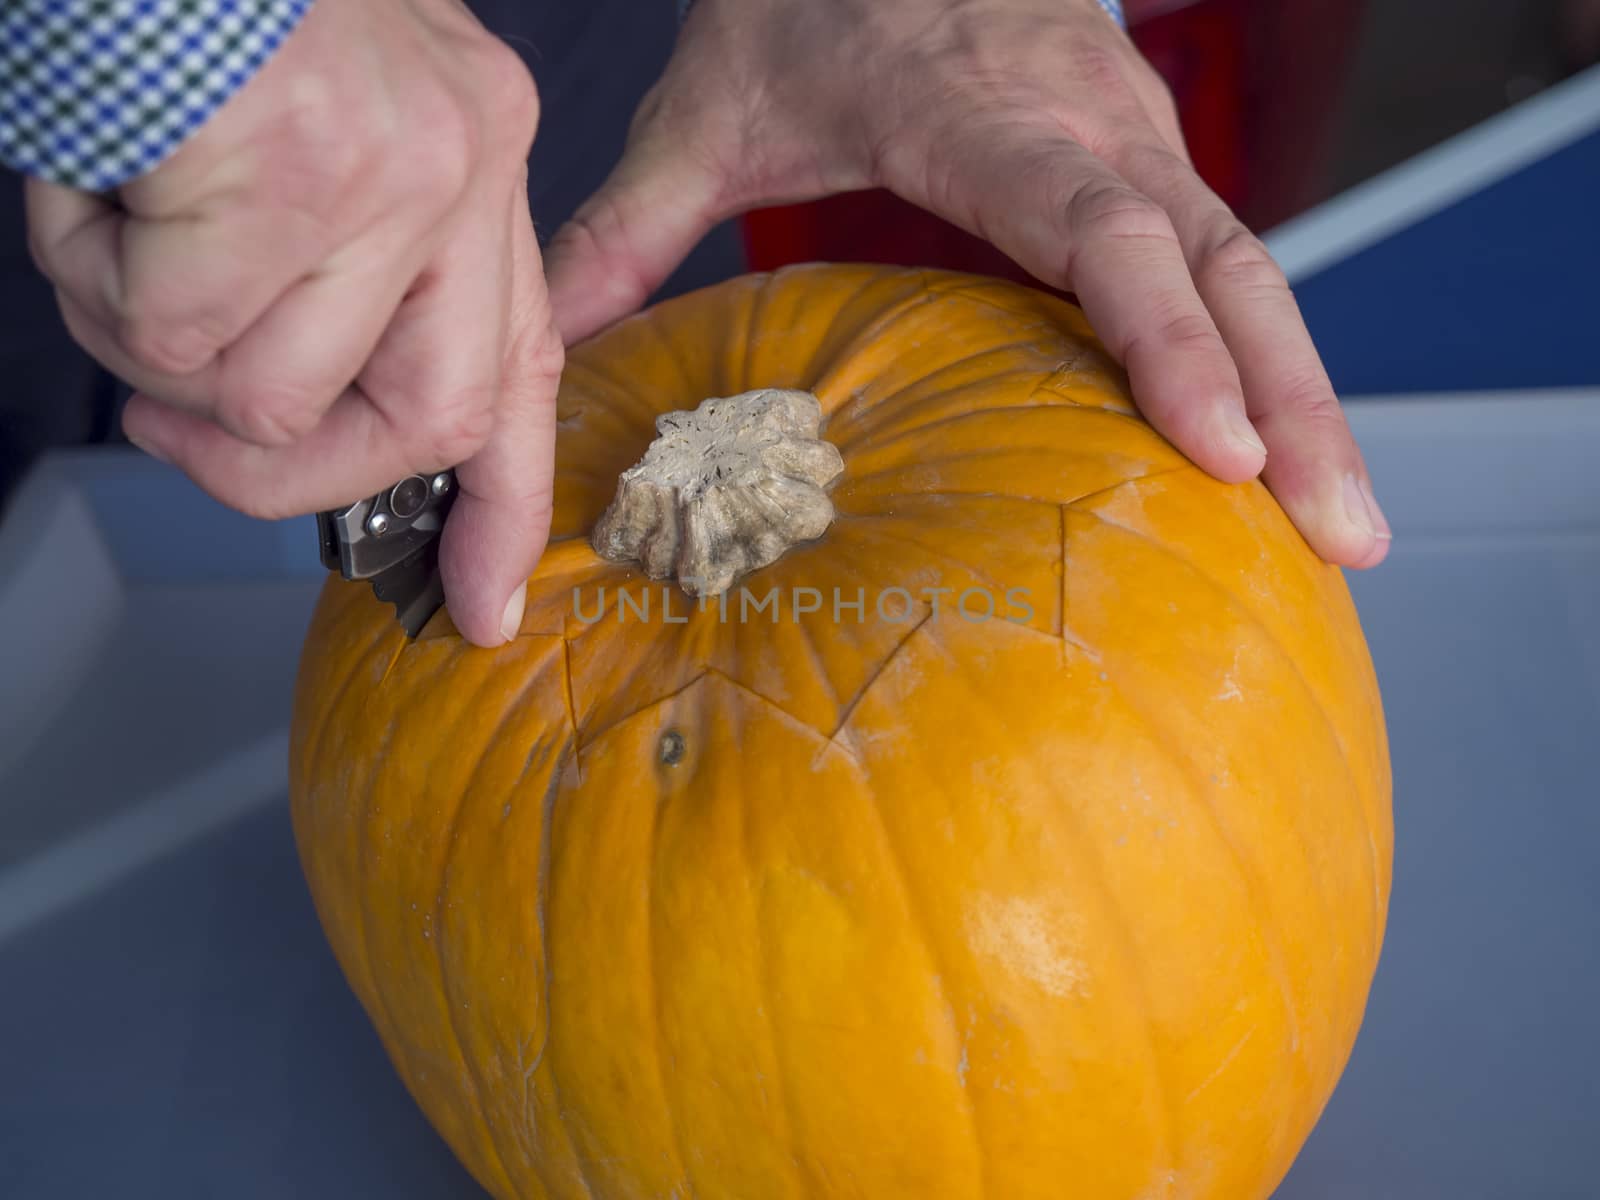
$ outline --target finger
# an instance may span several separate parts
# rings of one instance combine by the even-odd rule
[[[57,294],[63,318],[74,339],[100,363],[139,392],[170,406],[214,421],[237,439],[267,447],[289,445],[306,434],[351,383],[375,348],[416,275],[415,246],[404,256],[366,253],[362,265],[337,264],[315,272],[291,288],[240,339],[195,373],[181,376],[155,371],[128,353],[120,340],[67,292]]]
[[[264,447],[238,438],[214,422],[138,393],[131,397],[123,413],[123,431],[133,443],[159,459],[176,465],[213,498],[252,517],[274,520],[346,506],[389,486],[409,475],[436,470],[449,464],[418,452],[418,448],[355,388],[340,396],[315,429],[293,445]]]
[[[1101,339],[1128,370],[1137,404],[1148,420],[1203,469],[1229,482],[1253,478],[1261,471],[1266,451],[1246,418],[1240,381],[1219,332],[1196,291],[1175,232],[1165,213],[1087,150],[1054,131],[1010,130],[955,145],[947,202],[930,205],[998,246],[1039,278],[1075,292]],[[999,190],[990,185],[993,179],[1013,179],[1018,186]]]
[[[440,562],[451,618],[463,635],[478,645],[495,646],[515,636],[522,618],[527,580],[545,549],[552,511],[556,394],[563,356],[561,337],[555,327],[525,190],[518,190],[509,215],[511,234],[509,298],[501,328],[510,327],[499,367],[499,387],[493,432],[482,450],[456,469],[460,491],[443,533]]]
[[[632,143],[606,182],[553,237],[548,255],[549,300],[564,343],[574,344],[640,308],[696,245],[726,214],[718,209],[718,173],[666,137],[646,133]]]
[[[213,211],[156,219],[133,218],[126,223],[122,240],[123,282],[116,324],[111,328],[124,352],[146,371],[170,377],[193,376],[209,365],[298,281],[319,267],[337,246],[330,228],[289,204],[266,205],[225,196],[214,203]]]
[[[454,314],[440,313],[418,292],[427,288],[420,276],[436,239],[403,236],[392,226],[362,237],[292,286],[202,373],[180,382],[180,392],[232,434],[262,446],[286,446],[309,434],[340,395],[351,386],[383,344],[404,348],[415,336],[408,330],[438,322],[454,326],[466,345],[473,337],[466,327],[473,314],[469,306]],[[413,373],[401,386],[403,392],[423,387],[423,373],[436,365],[448,368],[457,358],[448,350],[436,361],[415,353],[403,357]],[[408,306],[418,313],[408,321],[403,315]]]
[[[1157,150],[1139,149],[1121,158],[1122,170],[1171,214],[1199,291],[1216,322],[1238,368],[1250,417],[1269,449],[1264,478],[1312,547],[1328,561],[1354,567],[1373,566],[1385,557],[1392,534],[1373,493],[1370,477],[1286,279],[1264,247],[1186,165]]]
[[[29,225],[40,266],[73,308],[73,329],[102,363],[143,390],[156,392],[195,411],[203,411],[208,381],[195,378],[297,281],[321,265],[334,247],[328,229],[290,205],[264,206],[247,201],[223,205],[215,211],[153,220],[129,215],[100,197],[30,180],[28,191]]]
[[[265,446],[288,445],[310,429],[352,380],[374,348],[415,275],[424,244],[386,229],[352,246],[293,285],[234,344],[189,374],[175,374],[160,367],[181,365],[169,356],[147,352],[155,342],[130,337],[129,330],[156,327],[132,324],[125,314],[124,281],[130,278],[119,255],[137,225],[91,197],[66,195],[35,202],[44,220],[33,228],[38,253],[57,283],[61,314],[75,340],[107,369],[145,394],[186,411],[215,419],[233,436]],[[188,254],[173,254],[174,264],[189,261]]]
[[[32,178],[25,179],[24,192],[29,247],[37,268],[52,282],[61,298],[72,304],[85,322],[104,326],[107,331],[115,327],[122,289],[120,253],[121,232],[125,217],[118,207],[103,197]]]
[[[496,239],[483,222],[464,218],[436,268],[421,273],[411,294],[395,308],[381,294],[402,292],[413,267],[369,278],[358,268],[317,277],[296,288],[218,364],[221,412],[243,418],[245,400],[254,400],[257,412],[290,412],[270,407],[271,400],[306,402],[300,414],[319,410],[292,438],[268,441],[261,425],[251,423],[251,437],[142,395],[129,404],[124,423],[130,439],[179,466],[212,495],[253,515],[292,515],[347,504],[409,475],[452,467],[481,450],[491,426],[503,351],[509,275]],[[233,379],[250,381],[251,391],[229,390]],[[333,387],[335,398],[330,406],[320,399],[322,387]],[[341,374],[349,381],[359,373],[357,386],[336,386]]]

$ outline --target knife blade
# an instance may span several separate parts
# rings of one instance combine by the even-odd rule
[[[317,513],[321,558],[324,566],[351,581],[369,581],[378,600],[395,606],[396,616],[409,637],[414,638],[445,602],[438,564],[438,538],[458,490],[453,470],[426,475],[412,475],[377,494],[342,508]]]

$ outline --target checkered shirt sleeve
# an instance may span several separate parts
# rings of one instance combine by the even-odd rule
[[[108,191],[155,167],[206,121],[255,74],[304,16],[313,0],[0,0],[0,162],[30,175],[89,191]]]

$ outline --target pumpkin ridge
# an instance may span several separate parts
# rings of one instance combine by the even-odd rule
[[[794,1111],[797,1106],[792,1082],[777,1023],[769,1004],[763,1003],[760,1007],[771,1059],[776,1065],[778,1110],[782,1123],[782,1138],[805,1184],[804,1192],[814,1192],[812,1172],[799,1152],[795,1131]],[[759,976],[763,990],[769,996],[777,994],[779,990],[768,938],[763,927],[759,898],[752,895],[752,919]],[[732,807],[739,819],[739,846],[746,868],[746,879],[754,879],[757,857],[751,845],[748,800],[742,796]]]
[[[1163,1136],[1160,1154],[1167,1164],[1165,1196],[1173,1195],[1173,1181],[1182,1158],[1180,1151],[1183,1142],[1171,1084],[1163,1067],[1163,1060],[1155,1036],[1149,984],[1141,967],[1136,941],[1129,930],[1127,916],[1120,897],[1111,888],[1101,856],[1095,851],[1095,839],[1085,831],[1082,820],[1068,801],[1057,805],[1065,821],[1077,835],[1064,840],[1077,849],[1080,862],[1084,864],[1094,890],[1101,899],[1106,922],[1115,930],[1119,958],[1135,997],[1149,1058],[1148,1067],[1154,1079],[1154,1089],[1160,1102]],[[1026,763],[1029,773],[1039,779],[1037,763]]]
[[[917,489],[918,497],[938,497],[1006,500],[1052,507],[1060,507],[1061,502],[1041,497],[991,491],[973,491],[946,489]],[[871,518],[880,518],[889,514],[865,511],[853,513],[841,508],[840,517],[855,516]],[[891,472],[886,470],[870,476],[862,476],[862,480],[878,478]],[[846,486],[842,484],[838,492],[833,494],[836,501],[844,493]],[[907,468],[893,468],[901,471]]]
[[[854,391],[836,403],[830,402],[835,390],[830,385],[830,376],[853,363],[860,354],[863,347],[871,344],[908,313],[933,302],[935,297],[920,287],[877,314],[869,325],[858,331],[842,346],[838,348],[829,361],[816,363],[816,375],[810,389],[823,405],[824,427],[841,406],[858,397]]]
[[[409,1090],[418,1074],[418,1061],[388,1001],[387,987],[373,986],[372,997],[380,1018],[381,1032],[386,1048],[397,1061]],[[363,825],[357,843],[355,864],[358,888],[364,893],[371,894],[371,854],[372,828]],[[370,963],[380,959],[373,945],[374,925],[373,914],[364,909],[356,914],[363,956]],[[381,764],[390,763],[389,749],[395,739],[401,720],[393,715],[385,727],[374,762]],[[456,1049],[459,1062],[450,1064],[458,1070],[466,1070],[465,1051],[458,1041]],[[441,974],[439,982],[441,993],[446,986]],[[461,1133],[471,1133],[463,1121]],[[506,1176],[504,1164],[500,1163],[501,1176]],[[449,1008],[447,998],[443,1007]]]
[[[1125,705],[1136,714],[1146,728],[1159,734],[1151,739],[1157,749],[1189,780],[1193,801],[1206,816],[1218,841],[1226,852],[1251,901],[1263,915],[1269,958],[1296,1047],[1300,1039],[1300,1018],[1288,979],[1287,962],[1279,921],[1253,868],[1246,866],[1245,856],[1229,832],[1220,812],[1201,786],[1196,771],[1171,749],[1172,733],[1150,715],[1150,710],[1130,696],[1126,684],[1112,674],[1097,654],[1093,659]],[[1062,591],[1060,605],[1063,629],[1063,654],[1069,644],[1087,651],[1086,645],[1066,638],[1065,631],[1071,627],[1068,620],[1068,582],[1069,534],[1066,519],[1070,505],[1061,505]],[[1158,473],[1162,475],[1197,469],[1191,465]],[[1093,493],[1074,503],[1085,503],[1102,493]]]
[[[1074,508],[1076,512],[1143,542],[1180,565],[1245,619],[1287,665],[1327,732],[1352,789],[1360,799],[1360,823],[1366,838],[1374,901],[1372,938],[1368,958],[1375,963],[1381,948],[1380,935],[1382,873],[1368,798],[1352,762],[1344,739],[1331,716],[1324,698],[1305,675],[1297,658],[1260,614],[1176,548],[1156,541],[1144,533],[1093,510]],[[1325,913],[1329,911],[1327,897],[1319,885],[1317,891]],[[1305,845],[1308,861],[1311,847]]]
[[[907,867],[895,845],[895,840],[870,779],[862,779],[862,790],[879,833],[885,859],[897,884],[917,942],[922,946],[934,976],[955,1041],[965,1048],[966,1038],[962,1035],[960,1023],[948,979],[949,973],[943,955],[935,946],[934,929],[917,900]],[[958,1060],[950,1066],[959,1083],[975,1153],[977,1168],[978,1200],[985,1200],[993,1191],[989,1178],[988,1156],[977,1107],[968,1082],[968,1073]],[[902,646],[931,619],[931,613],[901,642]]]
[[[827,696],[834,711],[839,711],[841,697],[838,694],[832,678],[812,636],[810,622],[798,621],[796,625],[797,638],[804,648],[813,666],[816,679]]]
[[[1100,663],[1103,678],[1127,709],[1136,716],[1151,735],[1149,744],[1187,780],[1190,806],[1201,813],[1232,865],[1251,903],[1261,914],[1260,923],[1274,981],[1277,985],[1295,1048],[1299,1047],[1303,1027],[1289,978],[1281,924],[1269,895],[1261,884],[1258,872],[1229,830],[1229,824],[1211,798],[1195,767],[1172,748],[1177,737],[1159,718],[1152,716],[1151,708],[1135,697],[1124,679]]]
[[[917,489],[918,497],[985,498],[1043,505],[1063,509],[1094,500],[1119,488],[1162,478],[1169,475],[1198,470],[1190,462],[1178,465],[1159,468],[1147,474],[1130,476],[1113,483],[1089,491],[1067,501],[1062,501],[1007,492],[954,490],[948,489]],[[873,511],[853,511],[840,507],[839,514],[841,519],[852,517],[877,519],[891,515]],[[899,468],[890,468],[872,475],[859,477],[861,481],[879,477]],[[835,495],[836,500],[841,498],[847,487],[842,483]]]
[[[987,347],[942,363],[931,371],[906,381],[903,385],[879,397],[872,405],[864,407],[867,396],[858,392],[827,417],[827,423],[837,420],[850,422],[857,427],[864,427],[861,432],[848,433],[835,441],[842,451],[847,445],[860,446],[887,429],[893,432],[895,416],[886,416],[881,423],[873,423],[869,418],[880,407],[914,389],[931,386],[942,375],[988,357],[1005,358],[1014,356],[1027,342],[1018,341],[1000,346]],[[1025,377],[1034,374],[1033,367],[1011,368],[1010,373]]]
[[[1152,1088],[1160,1104],[1161,1157],[1172,1166],[1176,1165],[1171,1146],[1177,1141],[1175,1116],[1172,1110],[1172,1091],[1164,1077],[1153,1033],[1153,1023],[1146,986],[1133,965],[1137,955],[1131,952],[1132,940],[1126,931],[1126,919],[1120,902],[1105,880],[1103,867],[1083,848],[1091,839],[1082,835],[1082,824],[1068,803],[1053,807],[1079,835],[1062,838],[1064,845],[1078,848],[1079,861],[1089,858],[1088,873],[1093,879],[1092,891],[1100,898],[1096,907],[1105,925],[1115,928],[1125,984],[1129,977],[1137,982],[1139,1025],[1149,1052],[1148,1069]],[[905,865],[894,848],[896,841],[874,793],[869,790],[874,810],[881,827],[895,874],[908,897],[907,904],[920,941],[929,947],[930,957],[935,957],[929,928],[910,896],[914,894]],[[923,641],[941,657],[960,663],[938,636],[937,626],[926,634]],[[980,1169],[987,1178],[988,1169],[981,1136],[977,1136]],[[1036,763],[1023,763],[1029,774],[1038,779]],[[1171,1169],[1167,1170],[1167,1196],[1171,1196]],[[982,1127],[973,1104],[974,1129]],[[964,1094],[970,1095],[965,1076],[960,1076]],[[972,711],[982,716],[984,705],[972,705]],[[946,971],[940,968],[938,975],[943,990]],[[985,1186],[983,1195],[993,1190]]]
[[[1044,387],[1043,381],[1036,381],[1019,403],[1004,405],[996,405],[964,410],[931,420],[897,427],[891,420],[854,439],[847,437],[836,441],[842,452],[854,450],[879,449],[900,440],[924,434],[931,430],[961,423],[976,417],[1055,408],[1089,409],[1096,412],[1102,411],[1064,397]],[[1042,391],[1057,398],[1062,402],[1055,404],[1037,404],[1028,402]]]
[[[769,274],[755,290],[747,307],[745,327],[741,343],[743,351],[738,373],[738,385],[733,391],[740,392],[751,390],[753,378],[753,361],[756,349],[757,331],[761,325],[761,317],[769,306],[774,288],[774,277]],[[799,386],[779,380],[778,387]],[[766,387],[767,383],[758,383],[755,387]]]
[[[358,887],[364,893],[370,893],[370,830],[363,829],[357,843],[356,870]],[[396,1042],[403,1060],[409,1069],[411,1057],[403,1040],[399,1035],[399,1027],[386,1000],[385,989],[374,987],[374,1002],[380,1011],[385,1030],[396,1030]],[[373,944],[374,929],[371,914],[363,911],[357,915],[364,958],[370,963],[377,959]],[[378,745],[378,754],[374,761],[380,763],[388,762],[388,751],[394,740],[397,722],[391,718]]]
[[[556,813],[564,771],[553,770],[541,804],[542,818],[540,855],[536,892],[536,920],[541,936],[541,979],[544,994],[545,1036],[529,1074],[525,1076],[525,1098],[527,1080],[535,1077],[543,1064],[554,1033],[554,1011],[551,1001],[551,980],[553,976],[549,914],[553,863]],[[559,1074],[552,1065],[544,1071],[557,1117],[550,1123],[569,1152],[578,1182],[587,1200],[595,1200],[595,1192],[585,1169],[584,1158],[565,1123]],[[577,734],[572,730],[558,759],[570,754],[576,768]],[[546,1187],[554,1196],[556,1189]]]
[[[1155,547],[1160,553],[1178,563],[1214,593],[1221,596],[1230,609],[1242,615],[1248,624],[1258,632],[1280,660],[1285,662],[1326,729],[1352,787],[1359,796],[1361,788],[1344,742],[1327,711],[1324,701],[1306,677],[1296,656],[1292,654],[1266,620],[1186,556],[1169,547],[1156,542],[1143,533],[1096,511],[1073,508],[1075,512]],[[1360,823],[1368,837],[1374,886],[1380,881],[1375,844],[1372,840],[1370,825],[1363,810]],[[1319,886],[1318,891],[1325,914],[1329,911],[1325,894]],[[1311,847],[1298,837],[1304,849],[1307,861],[1311,861]]]
[[[837,271],[835,266],[814,264],[792,264],[767,273],[762,278],[764,288],[787,285],[793,280],[820,273]],[[840,325],[849,307],[848,303],[835,305],[824,330],[814,340],[818,352],[829,344],[835,331]],[[818,354],[814,352],[804,365],[804,374],[813,380],[826,372],[826,364],[820,360]],[[906,301],[896,301],[896,306]],[[847,348],[854,343],[846,343]],[[872,272],[875,279],[878,273]]]
[[[1057,549],[1059,568],[1057,589],[1058,635],[1061,641],[1060,660],[1063,668],[1067,665],[1069,647],[1078,649],[1093,661],[1098,657],[1092,648],[1082,643],[1071,633],[1069,606],[1069,579],[1070,561],[1066,506],[1057,505]]]
[[[686,1190],[686,1196],[679,1198],[676,1184],[670,1194],[678,1200],[694,1200],[698,1190],[693,1177],[677,1111],[677,1098],[669,1083],[669,1074],[663,1061],[666,1024],[661,1001],[661,990],[658,980],[662,973],[661,947],[656,925],[661,916],[660,907],[655,902],[660,855],[661,804],[650,804],[650,829],[646,840],[648,863],[644,873],[645,893],[642,903],[645,914],[643,922],[644,939],[643,972],[645,984],[650,991],[647,1009],[653,1027],[646,1041],[650,1049],[660,1095],[663,1099],[662,1115],[676,1160],[674,1164],[678,1176]]]
[[[494,1134],[494,1123],[485,1095],[485,1080],[474,1055],[470,1053],[456,1009],[459,997],[451,982],[453,975],[445,960],[444,944],[447,934],[445,910],[452,870],[459,844],[460,821],[478,791],[483,770],[493,759],[487,751],[479,755],[445,827],[438,881],[434,889],[435,901],[433,915],[434,935],[431,939],[449,1026],[468,1079],[472,1082],[472,1094],[493,1160],[514,1195],[521,1195],[521,1189],[516,1187]],[[505,706],[502,714],[483,741],[485,748],[492,747],[516,718],[522,715],[522,702],[529,692],[542,681],[538,671],[530,671],[517,693]],[[483,689],[488,690],[494,682],[494,675],[485,675]],[[548,1038],[549,1011],[543,1013]],[[466,710],[471,712],[475,705],[466,705]]]
[[[594,390],[606,393],[627,394],[628,383],[614,378],[605,371],[588,355],[573,352],[563,361],[562,378],[564,385],[569,376],[588,376]],[[586,403],[578,408],[565,411],[560,418],[560,423],[567,423],[584,414],[595,397],[585,396]],[[579,394],[577,389],[564,386],[558,392],[575,400]]]
[[[344,702],[349,692],[358,680],[358,673],[352,672],[344,675],[323,707],[324,717],[331,716]],[[367,630],[368,642],[354,653],[358,660],[363,661],[375,652],[385,639],[396,632],[385,625],[370,625]],[[308,745],[305,757],[309,761],[317,761],[324,746],[323,740],[335,726],[327,719],[314,723],[314,740]],[[327,587],[338,591],[326,591],[324,595],[337,595],[360,602],[368,598],[361,594],[362,584],[330,581]],[[350,605],[345,603],[340,606],[348,611]]]
[[[692,394],[695,388],[693,373],[689,368],[680,351],[676,340],[668,336],[666,331],[662,328],[658,310],[651,308],[640,314],[643,318],[640,327],[647,329],[668,360],[672,363],[679,377],[678,381],[685,396]]]
[[[1125,368],[1113,358],[1110,352],[1088,326],[1086,320],[1079,313],[1077,319],[1063,322],[1062,316],[1072,316],[1072,309],[1053,310],[1053,304],[1061,303],[1034,287],[1023,286],[1018,289],[1035,302],[1030,305],[1042,321],[1046,321],[1057,330],[1087,343],[1101,352],[1112,371],[1126,376]],[[992,287],[976,277],[968,277],[948,293],[975,305],[1012,319],[1017,318],[1018,312],[998,302],[992,294],[986,294]],[[975,279],[981,286],[972,286]]]
[[[848,467],[836,487],[835,496],[845,498],[856,488],[872,485],[882,486],[882,481],[907,472],[927,468],[934,462],[974,464],[1016,454],[1019,448],[1014,444],[999,444],[939,458],[925,457],[915,462],[902,462],[879,466],[862,473],[852,475]],[[1164,452],[1138,457],[1130,452],[1123,461],[1137,464],[1143,469],[1141,474],[1125,474],[1117,482],[1148,477],[1172,469],[1192,465],[1167,443],[1152,433],[1150,446]],[[1083,419],[1099,421],[1103,415],[1121,416],[1083,406],[1045,406],[1033,405],[1017,411],[1036,417],[1052,412],[1070,412],[1083,415]],[[1035,499],[1048,504],[1077,503],[1079,498],[1064,499],[1006,492],[1020,499]],[[920,495],[961,494],[950,489],[914,485],[911,489]],[[873,453],[881,453],[895,445],[891,441],[872,446]],[[989,412],[977,412],[962,420],[989,419]]]

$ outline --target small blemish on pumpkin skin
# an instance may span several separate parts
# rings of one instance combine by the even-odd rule
[[[658,745],[658,760],[662,765],[670,767],[675,766],[681,763],[686,753],[686,744],[683,736],[675,731],[668,731],[662,735]]]

